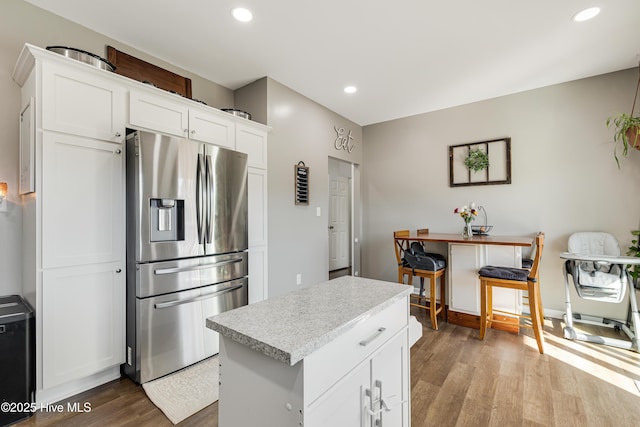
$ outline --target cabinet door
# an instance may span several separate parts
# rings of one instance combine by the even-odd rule
[[[379,352],[371,358],[371,374],[374,412],[380,411],[377,416],[380,425],[387,427],[409,427],[409,363],[407,330],[406,329],[383,346]],[[385,405],[381,407],[381,400]]]
[[[186,137],[188,132],[188,107],[178,99],[174,100],[167,96],[157,95],[135,91],[130,91],[129,98],[129,121],[132,126],[137,128],[139,127],[171,135],[182,137]]]
[[[74,379],[82,378],[118,364],[124,363],[124,302],[125,276],[122,263],[107,263],[99,265],[47,270],[43,271],[42,292],[42,373],[43,388],[49,388]]]
[[[262,301],[268,297],[268,288],[267,283],[268,277],[267,268],[268,264],[267,255],[267,246],[249,247],[249,257],[248,261],[249,277],[248,302],[250,304]]]
[[[251,167],[263,169],[267,169],[267,132],[247,125],[238,123],[236,126],[236,150],[248,154],[248,166]]]
[[[52,130],[99,139],[117,142],[123,142],[125,135],[125,128],[126,92],[124,88],[107,78],[103,78],[95,72],[87,72],[54,64],[47,63],[43,65],[42,94],[42,125],[45,130]]]
[[[227,117],[221,117],[212,111],[208,111],[191,108],[189,110],[189,137],[194,140],[215,144],[219,146],[235,150],[235,125],[233,121]]]
[[[482,265],[481,254],[479,249],[479,245],[457,244],[449,244],[449,280],[450,310],[470,314],[479,315],[480,300],[479,281],[477,275],[478,268]]]
[[[350,372],[339,382],[324,394],[305,411],[304,425],[310,427],[325,427],[329,426],[342,427],[372,427],[372,417],[365,413],[365,406],[369,406],[369,398],[365,394],[366,389],[370,386],[370,361],[367,359]]]
[[[85,138],[49,132],[45,132],[43,137],[42,176],[42,268],[68,266],[119,261],[123,260],[124,217],[124,197],[123,172],[124,156],[121,151],[121,145]]]
[[[248,170],[248,236],[249,247],[256,246],[263,246],[267,244],[267,174],[265,170],[257,169],[249,167]]]

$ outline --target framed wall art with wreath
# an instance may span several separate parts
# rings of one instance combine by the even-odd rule
[[[449,146],[449,175],[450,187],[478,185],[505,184],[511,184],[511,137]]]

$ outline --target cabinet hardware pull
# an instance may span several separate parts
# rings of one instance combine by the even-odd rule
[[[115,153],[117,154],[121,154],[121,150],[120,149],[116,149]]]
[[[367,346],[369,344],[381,335],[386,329],[385,327],[380,327],[375,333],[368,338],[359,342],[359,345],[363,346]]]
[[[234,291],[243,287],[245,285],[241,284],[226,288],[211,294],[203,295],[188,299],[182,300],[176,300],[160,303],[154,304],[154,309],[160,309],[167,308],[179,305],[191,303],[201,301],[212,298]]]
[[[121,137],[121,133],[120,132],[116,132],[115,135],[116,138],[120,138]]]
[[[114,271],[117,273],[121,273],[122,270],[119,268]]]
[[[154,274],[158,275],[169,274],[191,271],[214,268],[223,266],[242,262],[244,258],[234,258],[236,259],[231,259],[208,264],[204,264],[192,266],[178,267],[162,269],[158,269],[154,270]]]
[[[188,133],[188,129],[184,129],[184,131],[183,129],[184,133]]]
[[[191,132],[192,135],[196,133],[195,129],[194,131],[193,129]]]

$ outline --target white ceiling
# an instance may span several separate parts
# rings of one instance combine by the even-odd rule
[[[462,0],[456,1],[438,0],[172,0],[26,0],[31,3],[234,90],[263,76],[268,76],[362,126],[637,66],[640,58],[640,0]],[[578,11],[594,4],[603,10],[594,20],[576,24],[570,18]],[[230,10],[238,5],[253,10],[254,21],[242,24],[231,18]],[[349,95],[342,91],[346,85],[356,85],[359,92]]]

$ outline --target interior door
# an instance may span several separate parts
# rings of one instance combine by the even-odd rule
[[[350,214],[349,191],[349,177],[330,175],[330,203],[329,210],[330,214],[329,221],[329,252],[330,257],[329,262],[329,270],[335,270],[350,267]]]

